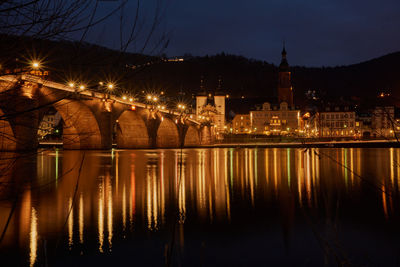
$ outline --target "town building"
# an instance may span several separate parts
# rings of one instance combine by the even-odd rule
[[[245,134],[250,133],[252,132],[251,128],[251,124],[250,115],[248,114],[236,114],[232,122],[231,132],[234,134]]]
[[[355,137],[355,130],[356,124],[355,117],[355,111],[351,110],[348,106],[339,106],[331,107],[327,106],[324,110],[319,112],[319,137]]]
[[[256,134],[264,134],[268,135],[273,134],[284,134],[282,135],[290,134],[294,134],[298,130],[299,126],[299,122],[300,110],[290,109],[287,102],[282,102],[278,105],[272,105],[268,102],[266,102],[262,105],[262,109],[258,110],[250,111],[251,131]]]
[[[38,136],[41,140],[42,139],[47,135],[52,134],[56,126],[60,123],[61,119],[61,115],[55,110],[53,109],[48,112],[48,113],[44,115],[42,120],[39,126],[38,132]]]
[[[282,59],[279,67],[277,91],[278,99],[277,104],[275,101],[263,103],[262,108],[259,108],[250,112],[251,132],[257,134],[262,134],[271,135],[269,134],[280,135],[293,134],[298,131],[300,119],[300,110],[295,109],[293,98],[293,89],[291,81],[291,75],[290,68],[288,63],[286,50],[284,45],[282,52]]]
[[[372,137],[381,138],[379,137],[386,138],[393,138],[397,125],[395,118],[395,110],[394,106],[378,106],[373,109],[372,113],[371,122]]]

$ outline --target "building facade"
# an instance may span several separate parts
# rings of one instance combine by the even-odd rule
[[[289,134],[294,134],[298,130],[299,126],[299,120],[300,110],[290,109],[286,102],[281,102],[280,105],[272,105],[266,101],[262,106],[261,110],[250,111],[250,115],[251,127],[252,132],[256,134],[267,134],[265,135],[276,134],[282,135]]]
[[[220,78],[218,87],[215,93],[206,93],[203,87],[203,80],[201,80],[200,93],[196,97],[196,116],[199,121],[207,120],[215,126],[216,130],[217,137],[221,137],[225,130],[225,110],[226,106],[225,101],[226,95],[221,92],[221,84],[222,82]]]
[[[234,134],[246,134],[251,133],[251,126],[250,115],[248,114],[236,114],[232,122],[231,132]]]
[[[326,107],[324,111],[319,111],[319,137],[354,137],[355,135],[356,119],[355,112],[348,107]]]
[[[55,127],[60,123],[61,119],[61,115],[56,111],[52,110],[47,114],[44,115],[42,120],[39,126],[38,133],[38,137],[42,140],[45,136],[53,133]]]
[[[371,123],[371,131],[372,137],[381,138],[379,137],[386,138],[394,138],[394,133],[397,128],[397,124],[395,118],[395,110],[394,106],[379,106],[374,108],[372,112]]]

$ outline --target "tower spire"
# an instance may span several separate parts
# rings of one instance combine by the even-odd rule
[[[207,95],[206,88],[205,90],[204,83],[204,77],[202,74],[200,77],[200,88],[199,95]]]
[[[285,44],[285,39],[283,42],[283,49],[281,55],[282,53],[282,59],[286,59],[287,51],[286,53]]]

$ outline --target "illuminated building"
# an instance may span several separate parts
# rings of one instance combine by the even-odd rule
[[[232,122],[232,133],[237,134],[241,134],[250,133],[252,132],[251,127],[250,115],[248,114],[236,114]]]
[[[397,129],[397,124],[395,120],[395,116],[394,115],[395,111],[393,106],[376,106],[372,112],[371,124],[372,136],[375,137],[392,138],[394,137],[394,133]]]
[[[211,123],[216,126],[217,134],[225,132],[225,101],[226,95],[221,90],[222,81],[220,77],[217,90],[213,93],[207,93],[203,85],[203,79],[201,79],[200,92],[196,97],[196,113],[198,120],[207,120]]]
[[[349,107],[343,107],[338,106],[334,107],[326,107],[324,111],[319,111],[319,127],[320,125],[319,131],[320,137],[354,137],[356,133],[355,132],[355,125],[356,127],[355,118],[355,112],[349,109]]]
[[[61,119],[61,115],[55,110],[51,110],[47,113],[49,114],[44,115],[42,120],[39,126],[38,133],[39,138],[43,139],[46,135],[54,133],[53,132],[55,127],[59,124]]]
[[[295,132],[299,126],[299,118],[300,110],[290,109],[286,102],[281,102],[280,105],[272,105],[266,101],[262,106],[261,110],[250,111],[250,117],[252,132],[258,134],[286,134]]]

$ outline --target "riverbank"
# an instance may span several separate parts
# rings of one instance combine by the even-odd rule
[[[270,142],[260,142],[256,141],[238,142],[227,142],[215,144],[206,147],[226,148],[235,147],[252,148],[256,147],[265,148],[306,148],[310,147],[321,148],[332,148],[351,147],[355,148],[362,147],[374,147],[379,148],[396,147],[400,147],[400,143],[396,140],[361,140],[339,141],[309,141],[305,140],[300,142],[276,142],[278,141]]]
[[[306,148],[310,147],[321,148],[332,148],[351,147],[356,148],[360,147],[385,148],[396,147],[400,147],[400,143],[396,140],[359,140],[329,141],[301,140],[291,141],[285,140],[261,141],[252,139],[254,140],[241,140],[241,142],[222,142],[209,145],[203,145],[197,147],[218,148],[230,148],[234,147],[253,148],[257,147],[264,148]],[[53,147],[62,148],[63,144],[60,140],[57,142],[53,141],[51,142],[40,142],[39,145],[40,148]]]

